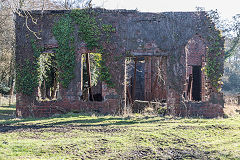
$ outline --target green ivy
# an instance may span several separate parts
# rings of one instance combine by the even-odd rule
[[[56,60],[57,66],[59,73],[58,80],[62,85],[63,87],[67,88],[69,84],[74,77],[75,57],[75,48],[74,44],[75,40],[73,35],[74,29],[72,22],[72,19],[68,14],[62,17],[61,17],[59,21],[55,23],[55,24],[52,30],[55,37],[58,42],[58,47],[59,48],[55,49],[56,53]]]
[[[43,48],[39,47],[37,47],[37,43],[36,40],[32,39],[30,41],[32,46],[33,52],[33,56],[34,60],[31,64],[30,61],[28,59],[24,61],[23,65],[19,66],[16,66],[16,75],[17,79],[16,88],[17,91],[22,93],[26,95],[33,95],[31,94],[35,91],[34,90],[38,85],[38,67],[37,60],[43,50]]]
[[[215,37],[215,38],[210,36],[207,38],[210,43],[210,44],[208,47],[208,53],[206,59],[207,64],[206,65],[204,70],[212,85],[214,87],[219,91],[221,90],[221,84],[222,86],[221,78],[222,76],[220,68],[221,66],[221,62],[217,60],[222,54],[223,53],[222,48],[220,45],[221,37],[222,37],[220,34]]]
[[[17,91],[29,96],[33,94],[34,89],[38,86],[38,82],[37,67],[35,65],[31,64],[29,60],[25,60],[24,64],[20,67],[21,66],[17,66],[16,71],[16,80],[17,78],[16,89]]]
[[[32,47],[35,60],[35,62],[44,50],[44,48],[42,47],[38,47],[37,42],[37,41],[32,38],[30,41],[31,41],[31,43]]]
[[[109,43],[110,41],[110,34],[111,32],[115,32],[115,28],[112,27],[112,25],[104,24],[101,25],[103,26],[99,26],[95,17],[95,13],[92,11],[87,9],[83,9],[81,10],[72,10],[70,15],[78,27],[78,31],[79,37],[82,40],[86,43],[86,47],[90,50],[96,49],[98,54],[99,52],[103,57],[104,55],[104,49],[100,43],[100,40],[102,36],[106,36],[106,42]],[[108,67],[106,65],[104,59],[100,58],[101,59],[95,60],[95,62],[98,67],[99,72],[98,72],[100,80],[105,82],[110,88],[114,87],[114,83],[112,82]]]
[[[75,43],[74,32],[75,30],[74,25],[76,24],[78,27],[78,34],[80,39],[85,42],[88,49],[91,50],[97,50],[97,54],[93,56],[94,62],[97,68],[94,68],[94,72],[100,76],[95,76],[95,79],[98,78],[103,81],[106,82],[109,87],[114,87],[109,70],[102,58],[104,54],[104,49],[100,43],[100,39],[105,35],[106,42],[110,43],[110,33],[116,30],[110,25],[104,24],[101,26],[99,26],[94,15],[93,11],[86,9],[83,10],[72,10],[70,14],[66,14],[59,19],[53,26],[52,31],[54,36],[58,42],[58,47],[55,51],[55,60],[57,67],[58,77],[57,75],[58,80],[62,85],[63,87],[67,88],[69,84],[74,77],[75,59],[75,48],[74,41]],[[39,82],[47,78],[48,69],[50,63],[48,58],[53,55],[42,55],[44,50],[42,47],[38,47],[36,40],[31,39],[32,49],[33,49],[34,59],[33,63],[30,63],[29,60],[26,60],[24,65],[17,67],[17,82],[16,87],[17,91],[27,95],[31,95],[36,87],[37,87]]]
[[[58,69],[56,67],[55,53],[51,53],[45,52],[39,56],[37,64],[38,64],[38,69],[37,67],[38,74],[38,78],[41,83],[41,85],[44,81],[47,87],[48,86],[52,87],[54,82],[53,74],[57,77],[58,73]]]
[[[107,43],[110,43],[110,39],[111,37],[110,33],[112,32],[116,32],[116,29],[112,27],[112,25],[107,24],[103,24],[102,27],[102,31],[103,29],[104,33],[106,36]]]
[[[91,50],[97,48],[99,48],[99,42],[101,34],[101,32],[96,20],[94,16],[90,14],[94,14],[90,10],[84,9],[80,10],[72,10],[72,11],[70,15],[74,21],[78,26],[78,30],[79,38],[81,38],[86,44],[88,49]]]

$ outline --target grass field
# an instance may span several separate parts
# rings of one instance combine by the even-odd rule
[[[16,110],[15,106],[0,106],[0,122],[3,120],[11,119],[14,118],[15,108]]]
[[[179,118],[136,115],[128,117],[106,116],[99,116],[79,114],[69,114],[62,116],[40,119],[11,119],[10,116],[7,120],[6,113],[12,115],[14,107],[0,107],[0,160],[24,159],[118,159],[209,159],[240,159],[240,117],[221,119],[191,119]]]

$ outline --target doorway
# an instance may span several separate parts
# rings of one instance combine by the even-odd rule
[[[192,69],[193,80],[192,89],[192,100],[197,101],[201,101],[201,66],[193,66]]]
[[[126,98],[126,102],[131,104],[132,103],[136,100],[145,101],[149,101],[166,102],[167,96],[166,82],[167,72],[166,74],[167,66],[167,57],[163,56],[137,56],[135,57],[127,57],[125,60],[125,82]]]
[[[127,100],[130,104],[134,102],[134,100],[146,100],[144,99],[145,85],[145,58],[143,57],[130,57],[126,58],[126,71],[125,75],[126,81],[125,87],[126,87]]]

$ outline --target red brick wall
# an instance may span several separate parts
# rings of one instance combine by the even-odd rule
[[[187,60],[187,64],[190,65],[194,65],[201,66],[202,64],[202,56],[205,56],[206,54],[206,45],[205,45],[203,40],[199,37],[201,36],[196,35],[196,36],[189,40],[189,41],[186,47]]]
[[[193,34],[198,33],[204,37],[216,37],[220,32],[214,29],[214,24],[210,22],[205,13],[201,12],[200,14],[179,12],[175,13],[162,13],[158,14],[148,13],[140,13],[136,11],[113,11],[101,9],[94,9],[97,13],[97,19],[102,19],[101,23],[111,25],[117,30],[110,35],[110,43],[104,41],[100,44],[105,48],[103,58],[106,64],[109,68],[109,72],[115,85],[115,89],[110,89],[103,85],[102,92],[105,101],[97,103],[93,102],[80,102],[81,90],[81,64],[81,54],[89,52],[82,41],[76,37],[76,48],[79,47],[79,51],[77,52],[75,77],[67,90],[60,89],[62,100],[57,102],[42,103],[40,104],[36,103],[35,97],[21,96],[17,104],[17,110],[19,113],[30,108],[36,108],[36,114],[40,113],[45,107],[40,107],[39,112],[38,111],[39,106],[53,107],[59,106],[68,110],[84,110],[88,111],[97,110],[101,104],[100,112],[115,112],[116,109],[109,108],[107,102],[111,102],[111,106],[115,107],[124,98],[124,61],[125,57],[130,56],[135,53],[146,56],[167,56],[167,71],[166,75],[167,79],[167,102],[170,107],[181,112],[180,105],[184,82],[186,78],[191,71],[187,72],[186,65],[201,65],[202,61],[202,57],[206,52],[206,48],[204,48],[204,42],[200,37]],[[60,17],[55,15],[68,13],[71,11],[50,11],[44,12],[44,16],[41,18],[41,12],[37,11],[32,13],[36,18],[41,21],[37,24],[33,24],[30,20],[28,25],[35,30],[43,29],[41,45],[49,44],[44,48],[52,48],[57,47],[57,42],[54,38],[51,31],[55,21]],[[26,22],[25,18],[16,15],[16,64],[21,64],[27,59],[33,60],[33,51],[31,41],[31,36],[26,36],[31,32],[24,26]],[[146,100],[150,100],[152,92],[151,63],[146,62],[147,69],[145,85],[146,87],[145,94]],[[185,55],[184,46],[187,42],[190,36],[194,38],[189,41],[189,46]],[[220,46],[224,47],[224,39],[222,39]],[[210,43],[206,39],[206,46]],[[169,18],[173,20],[169,22]],[[177,23],[179,27],[175,27]],[[174,61],[179,57],[178,61]],[[30,112],[26,111],[26,115]],[[104,39],[107,37],[103,36]],[[187,60],[187,62],[182,62]]]
[[[21,106],[18,105],[16,110],[18,118],[19,117],[27,117],[31,116],[36,117],[48,117],[57,113],[62,114],[60,113],[73,112],[92,112],[104,114],[117,114],[119,111],[119,101],[116,99],[110,99],[103,102],[93,102],[73,101],[55,101],[43,102],[29,106],[28,104]]]
[[[219,104],[215,104],[208,102],[202,102],[196,103],[190,102],[186,102],[186,106],[182,106],[177,110],[176,114],[179,116],[183,116],[198,117],[210,118],[223,117],[224,113],[223,110],[223,106],[222,106]]]
[[[191,73],[192,75],[192,66],[200,66],[203,68],[205,67],[206,63],[205,57],[207,52],[206,45],[205,46],[204,41],[198,34],[191,39],[189,41],[185,48],[186,56],[186,68],[187,66],[186,73],[186,78],[188,78]],[[208,88],[206,78],[206,74],[205,76],[204,70],[202,70],[201,77],[201,95],[202,101],[206,101],[207,99],[207,92]]]
[[[144,96],[146,101],[150,101],[151,99],[151,70],[152,72],[151,67],[151,59],[153,58],[149,57],[145,57],[145,91]]]
[[[155,57],[150,57],[152,58],[151,75],[151,93],[152,95],[151,100],[166,100],[167,98],[167,86],[166,88],[167,80],[167,57],[163,56],[159,57],[153,56]]]

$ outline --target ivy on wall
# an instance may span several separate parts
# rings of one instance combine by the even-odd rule
[[[29,59],[24,60],[24,61],[21,66],[16,66],[16,79],[17,77],[16,89],[17,91],[22,93],[26,95],[32,95],[34,89],[38,87],[39,80],[38,67],[37,60],[41,54],[41,53],[43,50],[43,48],[39,47],[37,47],[37,43],[34,39],[30,39],[33,51],[33,55],[34,61],[31,63]]]
[[[25,60],[23,65],[21,67],[19,66],[16,67],[16,80],[17,78],[16,89],[17,91],[29,96],[32,95],[32,94],[34,90],[38,85],[38,81],[37,68],[35,65],[31,64],[29,60]]]
[[[71,17],[68,15],[64,15],[54,26],[52,30],[55,37],[58,42],[58,47],[59,48],[55,49],[56,53],[56,60],[57,66],[59,73],[58,81],[62,84],[63,87],[67,88],[69,84],[74,77],[75,57],[75,48],[74,44],[75,40],[73,34],[74,30],[74,26],[73,26]]]
[[[38,68],[37,67],[38,75],[38,79],[40,83],[41,88],[44,87],[48,88],[52,88],[54,85],[54,81],[58,74],[58,71],[56,66],[55,53],[51,52],[43,52],[39,57],[37,62]]]
[[[109,70],[102,56],[104,56],[104,49],[100,43],[100,39],[105,36],[106,43],[110,43],[110,33],[116,31],[111,25],[105,24],[99,25],[96,20],[94,11],[86,9],[81,10],[72,10],[70,14],[66,14],[61,17],[53,26],[52,31],[54,36],[58,42],[58,48],[55,49],[55,60],[57,67],[58,77],[57,75],[58,80],[62,85],[63,87],[67,88],[71,81],[74,77],[75,59],[75,39],[74,35],[75,31],[75,25],[78,29],[78,37],[86,43],[86,47],[91,51],[93,50],[97,53],[93,57],[94,65],[96,66],[93,77],[98,78],[106,83],[110,87],[114,87]],[[17,66],[17,76],[18,82],[17,87],[17,91],[27,95],[31,95],[36,87],[37,87],[39,82],[46,78],[47,74],[45,66],[47,59],[41,59],[47,56],[41,56],[44,50],[43,48],[39,47],[35,40],[31,40],[34,57],[34,61],[30,64],[30,60],[26,60],[26,62],[21,68]],[[44,63],[38,63],[42,60]]]
[[[221,79],[222,75],[221,70],[221,60],[218,58],[221,58],[223,53],[223,49],[221,46],[221,38],[222,38],[221,34],[219,34],[214,37],[208,36],[208,38],[207,38],[210,43],[209,47],[208,45],[208,50],[206,58],[206,61],[207,63],[204,69],[207,76],[211,83],[213,87],[217,89],[217,91],[221,91],[222,83]]]
[[[91,50],[95,49],[97,53],[95,54],[100,54],[104,57],[104,49],[101,44],[100,41],[101,38],[104,34],[106,37],[106,42],[109,43],[110,41],[110,34],[111,32],[115,32],[115,30],[112,26],[112,25],[103,24],[99,26],[95,17],[95,12],[91,10],[85,9],[81,10],[73,10],[70,14],[73,20],[77,25],[78,26],[78,30],[79,38],[86,43],[86,47],[90,50]],[[95,63],[98,68],[98,72],[95,72],[99,75],[100,80],[105,82],[109,87],[114,87],[114,83],[112,82],[108,67],[107,67],[105,62],[103,58],[98,58],[100,57],[96,55],[94,59]],[[94,76],[97,77],[99,77],[98,76]]]
[[[91,14],[95,13],[87,10],[71,10],[73,11],[69,14],[77,25],[78,26],[78,30],[79,38],[85,42],[88,49],[91,50],[97,48],[99,48],[99,42],[101,34],[101,32],[96,20]]]
[[[206,58],[206,66],[202,69],[204,70],[207,77],[211,84],[216,90],[217,91],[221,91],[222,86],[223,82],[222,82],[221,78],[223,75],[223,62],[224,54],[223,41],[223,37],[220,30],[216,27],[216,23],[217,24],[219,20],[219,16],[217,12],[215,11],[211,11],[206,14],[207,18],[210,23],[205,23],[208,24],[209,33],[205,38],[208,42],[208,48]]]
[[[49,77],[52,76],[52,72],[53,70],[55,74],[58,74],[56,69],[55,66],[56,66],[55,53],[50,53],[42,52],[45,50],[41,47],[37,47],[37,41],[31,39],[31,41],[33,52],[33,57],[34,59],[31,63],[29,59],[26,59],[22,65],[16,67],[16,71],[17,71],[16,75],[17,77],[16,90],[26,95],[32,95],[34,89],[38,87],[40,81],[40,85],[44,80],[47,86],[51,86],[53,82],[51,80],[53,79]]]
[[[109,70],[105,64],[105,62],[102,58],[99,58],[99,54],[104,55],[104,50],[100,42],[101,37],[104,33],[108,37],[107,40],[109,40],[110,36],[110,32],[116,31],[109,25],[105,25],[99,26],[94,15],[94,12],[87,9],[81,10],[72,10],[70,14],[67,14],[60,18],[60,20],[54,25],[53,29],[53,33],[57,41],[59,46],[56,50],[56,58],[57,64],[59,71],[59,77],[60,83],[64,86],[62,87],[67,87],[71,81],[74,77],[75,57],[75,48],[74,44],[75,40],[74,36],[75,26],[76,25],[78,29],[78,37],[87,44],[86,46],[90,51],[95,49],[97,52],[94,58],[94,62],[97,67],[95,70],[95,75],[92,76],[94,82],[98,78],[103,81],[107,83],[109,87],[114,87]]]

